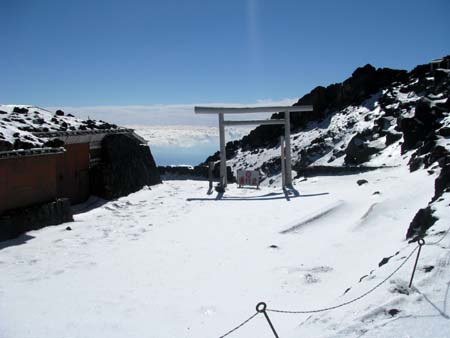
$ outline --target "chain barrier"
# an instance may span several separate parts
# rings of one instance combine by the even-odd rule
[[[385,278],[383,280],[367,291],[359,296],[352,299],[346,302],[333,306],[312,310],[284,310],[267,308],[266,303],[262,302],[258,303],[256,307],[257,312],[241,323],[218,338],[223,338],[238,330],[253,319],[260,313],[264,315],[275,337],[279,337],[267,313],[268,312],[291,314],[310,314],[328,311],[348,305],[361,299],[373,292],[390,279],[406,264],[416,251],[418,250],[409,286],[411,288],[422,246],[438,245],[446,236],[450,231],[450,227],[438,241],[429,243],[425,243],[425,240],[421,238],[417,241],[418,244],[403,261],[398,267]]]
[[[411,252],[397,268],[384,279],[366,292],[359,296],[341,304],[329,307],[312,310],[307,310],[293,311],[287,310],[271,309],[267,309],[267,311],[271,312],[291,314],[307,314],[323,312],[331,310],[345,306],[355,302],[363,298],[373,292],[387,281],[403,267],[406,263],[413,255],[419,247],[419,245],[411,251]]]
[[[223,338],[229,335],[242,327],[249,322],[259,314],[259,312],[256,312],[251,316],[240,324],[235,327],[227,332],[218,338]]]

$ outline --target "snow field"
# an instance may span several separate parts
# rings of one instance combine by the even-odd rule
[[[257,303],[265,300],[269,308],[288,310],[312,310],[341,303],[361,295],[389,275],[416,246],[404,240],[408,225],[417,210],[427,204],[433,194],[433,181],[436,174],[430,175],[425,171],[409,173],[406,168],[391,168],[358,175],[310,178],[305,181],[295,180],[298,196],[291,194],[288,199],[279,188],[264,187],[260,190],[239,189],[232,184],[220,200],[215,193],[207,196],[207,183],[195,181],[169,181],[76,215],[75,222],[31,232],[15,241],[0,248],[0,338],[26,337],[218,337],[253,314]],[[445,313],[445,296],[450,268],[449,235],[436,245],[423,248],[414,283],[418,290],[404,295],[414,263],[412,259],[390,280],[368,296],[346,307],[313,315],[291,315],[268,313],[281,337],[449,337],[449,322],[430,302]],[[263,317],[259,315],[229,337],[274,337]],[[432,229],[430,239],[439,238],[450,223],[445,207],[450,203],[448,195],[440,202],[441,218]],[[387,263],[379,268],[381,259],[394,255]],[[356,180],[366,178],[368,183],[358,187]],[[393,316],[387,312],[392,309],[401,311]],[[428,266],[434,266],[430,273],[423,270]],[[69,224],[73,231],[64,230]]]

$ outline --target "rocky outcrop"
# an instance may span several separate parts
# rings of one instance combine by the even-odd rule
[[[0,216],[0,241],[16,238],[18,236],[28,231],[40,229],[46,226],[55,225],[73,221],[72,213],[69,199],[59,199],[55,201],[18,210],[12,210],[5,213]]]
[[[113,199],[130,194],[139,190],[144,186],[149,186],[161,183],[160,175],[152,155],[150,149],[147,145],[141,145],[140,141],[130,135],[120,134],[113,134],[103,138],[102,142],[101,163],[93,168],[90,173],[91,181],[91,189],[92,193],[106,199]]]
[[[435,134],[434,131],[439,127],[439,120],[442,116],[441,111],[431,108],[431,103],[423,99],[415,103],[414,112],[415,110],[414,117],[409,118],[399,119],[400,130],[402,131],[404,138],[404,142],[402,145],[402,151],[403,153],[407,151],[419,147],[424,142]]]
[[[419,210],[414,217],[409,226],[406,236],[406,238],[423,237],[428,229],[437,221],[437,218],[433,216],[433,211],[429,205],[427,207]]]
[[[356,134],[350,141],[345,151],[346,154],[345,159],[345,163],[351,165],[358,165],[368,161],[370,158],[370,156],[378,152],[380,149],[370,146],[368,138],[372,135],[369,130],[369,132],[364,132]]]
[[[432,201],[434,201],[441,197],[444,192],[450,192],[450,157],[448,157],[446,163],[443,163],[442,166],[441,171],[438,177],[436,178],[435,183],[435,193],[433,198]]]

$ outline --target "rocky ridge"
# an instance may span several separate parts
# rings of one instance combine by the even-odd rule
[[[359,68],[345,81],[325,87],[317,87],[297,101],[296,105],[312,104],[314,109],[313,113],[291,114],[292,152],[293,165],[300,173],[305,167],[310,174],[316,166],[323,172],[325,167],[352,167],[359,166],[378,167],[408,165],[411,172],[418,170],[428,170],[430,175],[436,175],[435,186],[435,194],[428,206],[418,211],[407,232],[407,238],[414,238],[423,235],[436,221],[433,211],[434,204],[442,200],[441,195],[450,192],[450,71],[449,67],[450,55],[442,59],[440,66],[420,65],[409,72],[384,68],[376,69],[370,65]],[[264,182],[269,185],[279,177],[281,168],[279,138],[284,133],[283,126],[261,126],[256,128],[240,140],[226,144],[227,163],[233,172],[239,169],[251,169],[260,170]],[[210,161],[219,161],[219,152],[208,158],[203,165]],[[284,113],[273,114],[271,119],[280,119]]]

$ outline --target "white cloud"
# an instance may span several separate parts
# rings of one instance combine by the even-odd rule
[[[194,106],[221,106],[225,107],[234,106],[254,106],[263,105],[267,106],[274,105],[293,105],[298,99],[287,98],[280,100],[263,99],[252,103],[207,103],[185,104],[165,104],[143,105],[129,105],[119,106],[115,105],[93,106],[70,106],[48,107],[49,110],[61,109],[67,113],[71,113],[77,117],[84,118],[100,119],[111,123],[115,123],[121,125],[151,125],[155,126],[172,125],[192,125],[217,126],[217,117],[213,115],[194,115]],[[258,118],[269,118],[271,114],[253,114],[252,119],[258,115]]]
[[[202,144],[211,144],[218,145],[219,131],[217,127],[199,126],[184,126],[180,125],[174,126],[154,126],[128,125],[132,128],[135,129],[138,134],[148,141],[151,146],[177,147],[184,148],[190,148]],[[248,132],[253,128],[245,127],[234,128],[226,128],[226,142],[239,139],[248,134]]]

